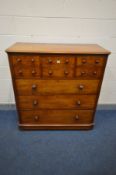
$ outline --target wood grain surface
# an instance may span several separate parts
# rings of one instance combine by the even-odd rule
[[[108,55],[110,52],[95,44],[78,44],[74,45],[64,44],[44,44],[22,43],[17,43],[6,50],[8,52],[10,68],[11,72],[14,91],[18,115],[19,115],[19,127],[22,129],[92,129],[94,122],[94,118],[96,110],[98,100],[102,83]]]
[[[47,44],[43,43],[45,44],[35,43],[16,43],[10,47],[5,51],[8,52],[13,52],[24,53],[22,52],[27,53],[60,53],[71,54],[69,53],[76,54],[110,54],[110,52],[102,47],[96,44]]]

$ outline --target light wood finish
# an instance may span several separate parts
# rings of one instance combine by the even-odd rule
[[[9,61],[15,95],[16,104],[19,117],[19,127],[22,129],[92,129],[94,124],[94,117],[99,96],[104,73],[108,55],[110,52],[95,44],[78,44],[74,45],[70,44],[67,45],[63,44],[46,44],[16,43],[8,49],[6,51],[8,54]]]
[[[111,53],[107,50],[96,44],[47,44],[43,43],[45,44],[31,43],[15,43],[15,44],[11,46],[11,47],[6,50],[6,52],[25,53],[58,53],[71,54],[69,53],[74,54],[109,54]]]

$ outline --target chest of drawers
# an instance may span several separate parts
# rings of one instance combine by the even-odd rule
[[[99,96],[107,59],[110,52],[106,50],[98,45],[94,44],[78,44],[74,45],[54,44],[47,44],[17,43],[12,46],[6,50],[9,60],[16,103],[19,119],[19,124],[20,128],[25,129],[91,129],[94,124],[94,117]]]

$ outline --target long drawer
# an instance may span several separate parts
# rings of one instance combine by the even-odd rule
[[[26,110],[33,109],[93,109],[95,105],[96,99],[96,95],[47,95],[43,96],[20,96],[16,99],[18,99],[18,106],[20,110],[23,110],[28,109]]]
[[[20,111],[20,122],[24,124],[85,124],[92,123],[93,119],[93,111],[91,110],[38,110],[32,111],[32,110],[30,111]]]
[[[16,87],[18,95],[30,95],[49,94],[53,93],[51,94],[96,94],[98,90],[99,86],[99,80],[69,80],[71,81],[63,80],[26,80],[20,79],[22,80],[16,79],[18,80],[15,80]]]

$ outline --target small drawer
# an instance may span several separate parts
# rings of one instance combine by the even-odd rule
[[[36,95],[43,94],[41,95],[50,94],[97,94],[99,86],[99,80],[70,80],[70,82],[68,80],[28,80],[16,79],[15,82],[15,86],[17,90],[18,95]],[[69,84],[69,82],[70,83],[70,87]]]
[[[23,67],[24,66],[25,67],[26,66],[28,67],[35,66],[33,67],[38,66],[40,65],[40,60],[39,55],[33,54],[15,54],[11,56],[13,57],[12,58],[13,66],[19,66]]]
[[[87,65],[100,66],[104,66],[104,65],[106,61],[106,59],[104,55],[99,56],[101,55],[96,56],[98,55],[79,55],[78,57],[77,55],[76,64],[79,65]]]
[[[33,109],[65,109],[93,109],[95,106],[96,99],[96,95],[47,95],[43,96],[19,96],[18,99],[18,103],[19,109],[23,110],[28,109],[26,110]]]
[[[75,61],[75,56],[71,55],[54,55],[48,54],[50,55],[41,55],[41,61],[43,66],[46,65],[55,65],[60,64],[63,65],[61,64],[66,65],[74,65]]]
[[[55,65],[51,66],[44,66],[42,69],[42,74],[43,78],[50,78],[48,79],[55,78],[67,78],[65,79],[70,78],[72,78],[74,75],[74,67],[68,66],[58,65]]]
[[[29,110],[31,111],[19,111],[20,113],[20,122],[23,124],[54,124],[83,124],[87,124],[92,123],[93,119],[93,111],[91,110],[33,110],[35,111]]]
[[[86,78],[91,79],[91,78],[94,79],[98,79],[102,76],[103,72],[103,68],[102,67],[90,66],[85,67],[87,66],[80,66],[76,68],[76,77],[83,79],[88,79]]]
[[[25,66],[22,66],[24,67],[17,66],[19,67],[14,67],[14,77],[17,78],[40,78],[40,72],[41,74],[40,68],[34,67],[27,68],[29,67]]]

